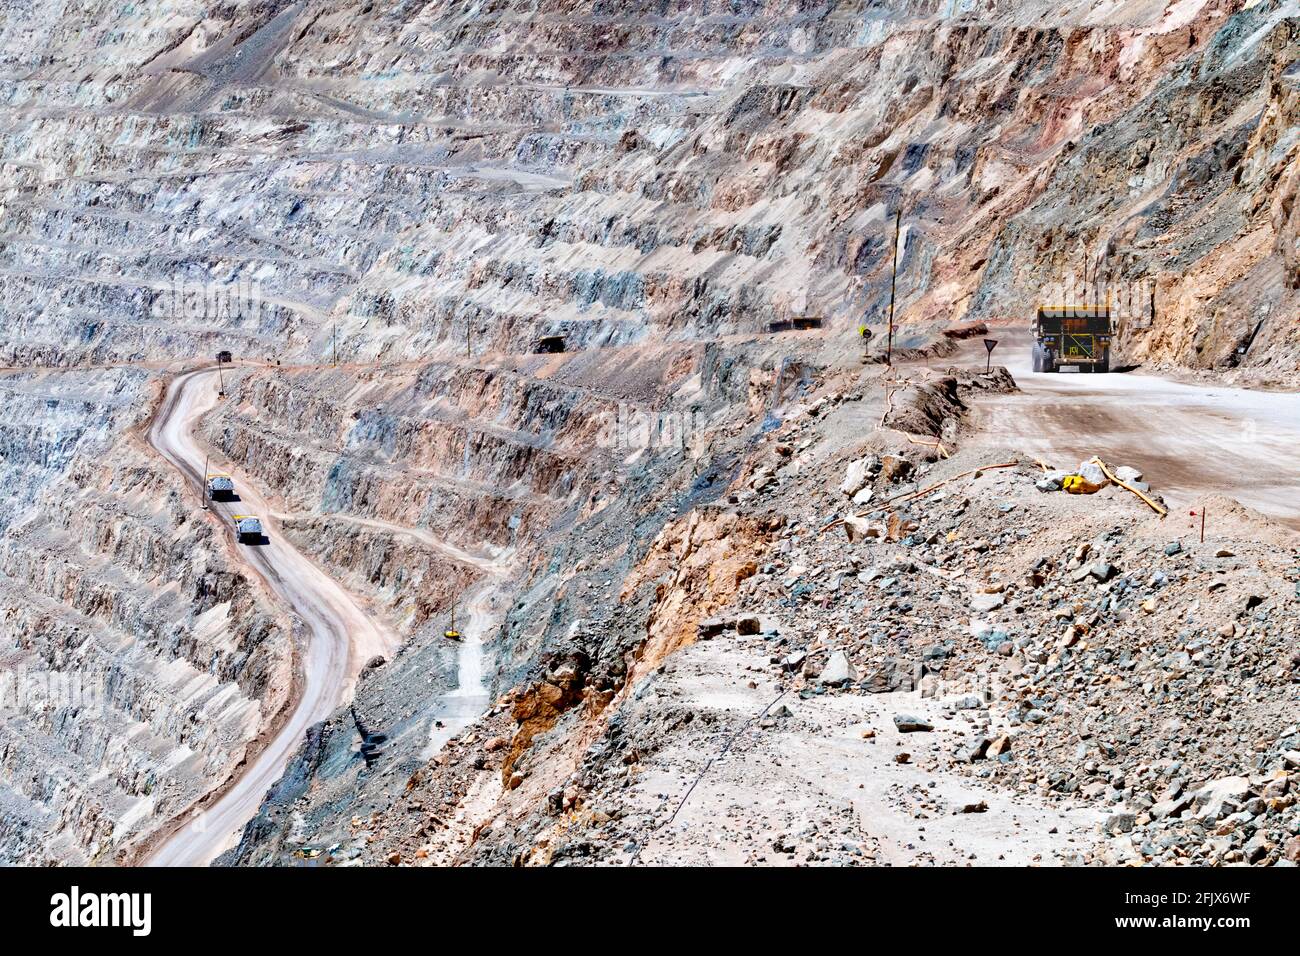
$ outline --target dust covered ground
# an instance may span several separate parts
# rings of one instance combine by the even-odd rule
[[[725,495],[669,522],[625,580],[603,628],[641,631],[612,684],[601,638],[581,637],[592,625],[577,620],[571,650],[551,655],[535,678],[504,694],[486,720],[409,778],[338,853],[360,863],[868,865],[1293,864],[1300,858],[1297,598],[1300,579],[1300,538],[1289,528],[1222,497],[1207,500],[1213,518],[1201,542],[1199,518],[1182,509],[1163,516],[1131,491],[1109,484],[1089,495],[1059,491],[1059,474],[1080,470],[1078,461],[1044,461],[968,432],[973,407],[1015,399],[1016,385],[1006,370],[929,369],[918,362],[893,374],[878,366],[836,372],[751,442]],[[1106,462],[1160,506],[1137,460]]]

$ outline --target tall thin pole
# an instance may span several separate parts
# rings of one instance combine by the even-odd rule
[[[887,359],[887,364],[892,366],[892,348],[894,337],[894,321],[899,240],[901,231],[902,200],[896,212],[896,229],[893,254],[893,268],[891,280],[891,292],[888,323]]]
[[[201,494],[202,508],[207,511],[208,505],[207,485],[209,469],[209,453],[205,453],[205,462],[204,473],[201,485]]]
[[[337,367],[337,321],[333,325],[333,365]]]

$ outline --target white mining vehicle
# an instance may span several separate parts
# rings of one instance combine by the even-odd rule
[[[231,519],[236,533],[237,540],[241,543],[258,543],[262,540],[263,530],[259,517],[247,515],[233,515]]]

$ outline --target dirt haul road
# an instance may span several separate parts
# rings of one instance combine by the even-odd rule
[[[1110,464],[1136,466],[1173,507],[1192,507],[1206,494],[1225,494],[1254,509],[1300,528],[1300,395],[1186,383],[1139,372],[1098,374],[1032,372],[1028,334],[997,328],[989,333],[1000,341],[992,361],[1007,366],[1023,393],[991,397],[978,403],[978,425],[982,441],[1000,448],[1017,448],[1056,467],[1071,468],[1097,454]],[[984,349],[977,340],[962,350],[962,364],[984,364]]]
[[[391,657],[398,643],[394,636],[374,623],[346,591],[282,537],[271,518],[272,509],[247,481],[235,474],[237,501],[209,503],[229,530],[229,516],[236,513],[260,515],[267,534],[260,545],[237,545],[240,554],[307,626],[311,635],[301,653],[302,693],[289,720],[238,779],[210,808],[168,837],[146,861],[149,866],[203,866],[236,843],[244,824],[254,816],[266,791],[276,782],[308,727],[328,716],[349,694],[360,667],[375,654]],[[170,382],[148,436],[150,443],[180,471],[192,488],[202,488],[205,454],[191,434],[199,419],[218,402],[216,371],[209,369],[183,373]]]

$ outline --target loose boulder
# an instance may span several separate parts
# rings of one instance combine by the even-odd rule
[[[899,733],[928,732],[933,731],[934,725],[925,720],[910,714],[899,714],[894,716],[894,722]]]
[[[880,460],[875,456],[869,456],[851,463],[847,468],[845,478],[840,487],[841,494],[851,497],[861,491],[880,469]]]
[[[817,679],[819,683],[829,686],[842,686],[853,681],[855,677],[854,670],[843,650],[832,653]]]

